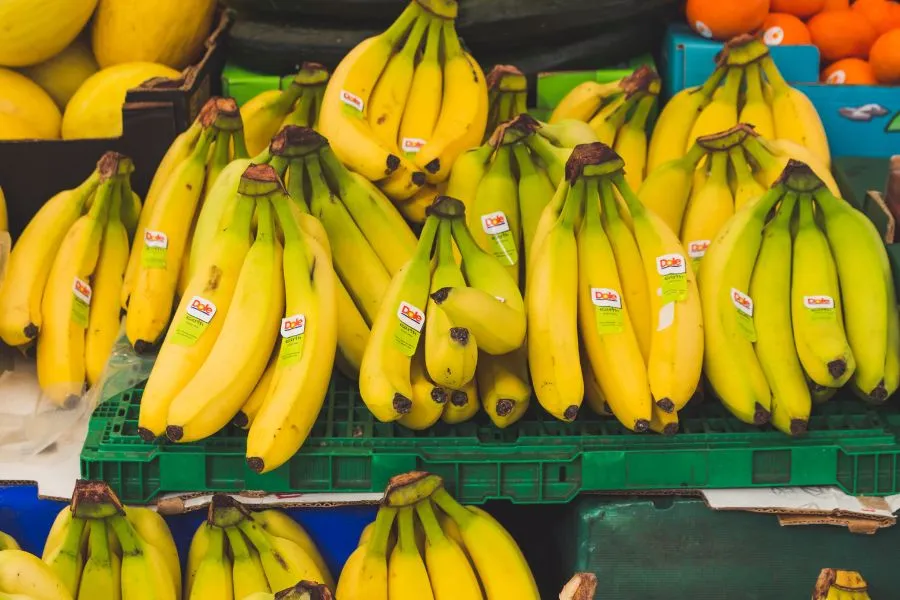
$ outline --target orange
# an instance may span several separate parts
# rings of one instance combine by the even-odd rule
[[[807,23],[813,43],[818,47],[824,61],[831,62],[850,57],[868,58],[869,49],[877,36],[875,29],[861,14],[852,10],[834,10],[820,13],[816,15]]]
[[[864,16],[873,26],[879,35],[895,28],[900,27],[900,4],[886,0],[856,0],[852,5],[852,10]]]
[[[759,29],[769,11],[769,0],[740,0],[732,2],[724,2],[720,0],[687,0],[686,12],[688,24],[701,35],[707,38],[722,40],[727,40],[738,35],[753,32]]]
[[[822,11],[837,10],[845,10],[849,8],[850,4],[849,0],[826,0],[824,7],[823,6]]]
[[[787,13],[802,18],[807,18],[821,11],[825,4],[826,0],[771,0],[771,5],[770,9],[772,12]]]
[[[870,85],[877,83],[872,66],[867,61],[857,58],[846,58],[838,61],[832,64],[821,73],[821,80],[826,83],[831,84]]]
[[[766,18],[762,26],[763,40],[768,46],[811,44],[811,38],[808,30],[805,24],[796,16],[784,13],[770,13]]]
[[[881,84],[896,85],[900,84],[900,29],[894,29],[878,37],[872,47],[870,53],[869,60],[876,78]]]

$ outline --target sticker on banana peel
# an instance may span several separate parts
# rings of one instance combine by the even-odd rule
[[[71,319],[78,327],[87,328],[89,323],[89,315],[92,296],[92,289],[89,283],[75,276],[72,289],[74,298]]]
[[[689,241],[687,247],[688,255],[692,262],[692,266],[695,271],[697,270],[701,260],[704,256],[711,242],[710,240],[697,240],[693,241]]]
[[[608,288],[590,288],[591,301],[595,308],[595,321],[597,330],[600,335],[620,333],[624,330],[624,316],[623,312],[621,294],[616,290]]]
[[[183,346],[192,346],[201,338],[216,314],[217,308],[213,302],[200,296],[193,296],[190,302],[176,324],[172,339],[172,343]]]
[[[669,302],[660,308],[658,315],[657,331],[663,331],[674,325],[675,311],[675,306],[674,302]]]
[[[679,301],[684,301],[687,297],[688,288],[685,257],[680,254],[667,254],[656,257],[657,271],[661,277],[661,295],[664,302]]]
[[[408,155],[415,154],[421,151],[427,143],[427,140],[419,138],[402,138],[400,147],[401,151]]]
[[[394,341],[400,351],[407,356],[412,357],[415,353],[425,321],[425,314],[424,310],[420,309],[409,303],[401,301],[397,311],[398,323],[394,335]]]
[[[514,237],[509,225],[508,218],[502,210],[480,216],[483,230],[488,235],[491,252],[503,265],[510,266],[517,264],[518,260],[518,253]]]
[[[814,295],[806,296],[803,296],[803,305],[811,314],[813,320],[831,320],[836,318],[835,302],[833,297],[826,295]]]
[[[282,340],[279,355],[279,363],[284,366],[290,366],[299,362],[302,354],[305,337],[306,317],[302,314],[295,314],[282,319],[280,332]]]
[[[340,100],[345,106],[349,108],[348,112],[358,117],[362,117],[365,104],[362,98],[347,90],[341,89],[340,92]]]
[[[731,299],[736,309],[736,317],[738,328],[747,339],[752,342],[756,342],[757,338],[753,318],[754,303],[750,296],[734,288],[730,289]]]
[[[141,257],[142,267],[150,269],[165,269],[167,265],[168,236],[163,232],[146,229],[144,233],[144,244]]]

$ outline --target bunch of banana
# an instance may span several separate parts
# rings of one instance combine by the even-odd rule
[[[764,194],[748,202],[727,221],[709,247],[701,265],[699,276],[707,351],[703,367],[715,393],[733,414],[747,423],[762,424],[768,422],[791,436],[805,433],[813,399],[826,399],[830,392],[848,383],[855,393],[871,403],[883,403],[900,385],[900,330],[894,286],[886,251],[874,225],[861,213],[834,195],[809,166],[791,159],[780,178]]]
[[[567,119],[576,119],[589,123],[596,134],[597,140],[613,148],[624,159],[626,180],[633,189],[638,189],[646,174],[649,123],[655,111],[660,88],[660,77],[649,67],[641,66],[631,74],[621,79],[608,83],[585,82],[575,87],[560,102],[550,117],[551,124]]]
[[[374,183],[399,206],[408,219],[422,221],[425,208],[436,195],[435,186],[447,179],[454,162],[462,152],[479,144],[484,134],[488,113],[488,96],[485,78],[478,64],[461,45],[454,26],[458,8],[456,0],[413,0],[387,30],[360,43],[337,66],[326,89],[319,117],[319,130],[328,138],[340,160],[352,170]]]
[[[536,600],[540,597],[530,568],[516,542],[504,528],[486,512],[478,508],[459,504],[444,488],[440,477],[422,472],[413,472],[392,478],[374,522],[363,531],[357,549],[351,554],[340,575],[336,597],[342,600],[385,600],[389,598],[404,598],[419,600],[497,600],[501,599]]]
[[[859,572],[826,568],[821,571],[816,583],[812,596],[812,600],[870,600],[867,583]]]
[[[300,581],[296,585],[278,592],[274,594],[266,592],[258,592],[245,597],[243,600],[332,600],[335,598],[326,585],[307,581]]]
[[[808,163],[835,194],[837,185],[828,168],[805,149],[783,140],[768,141],[757,134],[749,124],[739,124],[723,131],[698,137],[684,155],[662,164],[649,175],[637,193],[644,205],[654,211],[680,238],[696,270],[710,242],[729,218],[750,201],[764,194],[767,188],[778,180],[787,162],[793,158]]]
[[[14,546],[4,547],[0,546],[0,598],[15,600],[73,600],[74,596],[69,591],[64,583],[51,568],[37,557]],[[91,597],[99,599],[98,595]]]
[[[120,330],[119,297],[128,256],[129,240],[136,228],[142,202],[131,189],[130,177],[135,167],[130,158],[108,151],[100,160],[91,176],[75,189],[62,191],[45,203],[24,230],[11,252],[4,284],[0,290],[0,337],[11,346],[27,347],[36,342],[38,379],[44,395],[58,406],[72,407],[81,396],[86,381],[91,387],[99,382]]]
[[[177,600],[181,598],[181,568],[176,548],[167,524],[158,513],[146,507],[124,507],[104,482],[78,481],[70,505],[62,509],[53,524],[45,544],[42,558],[64,588],[67,598],[78,600],[127,600],[135,598],[159,600]],[[33,596],[37,598],[57,598],[63,596]]]
[[[207,520],[201,523],[191,542],[186,567],[184,594],[185,600],[271,598],[270,592],[291,589],[306,589],[309,594],[305,600],[332,597],[321,595],[334,587],[334,581],[327,566],[313,541],[304,529],[287,514],[277,509],[251,511],[229,496],[216,494],[210,503]],[[278,593],[277,598],[304,597]]]
[[[495,65],[486,77],[489,101],[487,125],[482,143],[487,142],[497,127],[502,123],[508,121],[521,114],[527,113],[527,81],[524,75],[517,67],[510,65]]]
[[[246,146],[251,156],[255,156],[267,148],[272,137],[286,125],[309,127],[316,127],[329,74],[326,68],[318,63],[304,62],[287,89],[266,91],[259,94],[243,105],[240,110],[243,122]]]
[[[538,401],[553,417],[571,422],[576,417],[584,396],[598,413],[610,410],[628,429],[640,432],[650,429],[671,435],[678,430],[677,412],[692,398],[700,377],[703,352],[702,319],[694,274],[680,242],[662,220],[640,203],[625,179],[622,159],[606,144],[596,143],[576,146],[566,164],[566,176],[541,216],[533,244],[536,250],[528,262],[528,285],[525,298],[529,334],[528,355],[532,381]],[[582,346],[588,364],[582,372]]]
[[[764,138],[785,140],[804,148],[826,167],[830,169],[830,153],[824,129],[816,109],[803,93],[788,85],[771,58],[768,47],[758,38],[751,35],[741,35],[729,41],[718,56],[716,69],[703,85],[682,90],[672,97],[659,115],[650,142],[647,163],[648,175],[667,162],[683,157],[698,137],[723,131],[741,123],[750,123]]]

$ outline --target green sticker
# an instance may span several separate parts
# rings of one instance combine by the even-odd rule
[[[826,295],[812,295],[810,296],[803,296],[804,307],[810,312],[813,320],[822,321],[828,321],[836,319],[837,314],[833,297]]]
[[[606,288],[590,288],[591,300],[595,307],[595,321],[598,333],[601,335],[621,333],[624,329],[624,316],[622,306],[621,295],[617,290]]]
[[[78,327],[87,328],[89,324],[90,305],[92,296],[92,290],[90,285],[86,282],[76,277],[73,283],[73,290],[72,320]]]
[[[175,345],[190,346],[195,344],[205,332],[217,311],[215,304],[210,301],[199,296],[194,296],[179,320],[175,326],[172,341]]]
[[[754,307],[752,299],[747,295],[735,288],[731,288],[731,298],[736,310],[737,325],[742,334],[751,342],[757,342],[757,335],[753,319],[753,313]]]
[[[425,315],[424,311],[406,302],[401,302],[397,312],[398,322],[394,335],[394,341],[400,351],[405,355],[411,357],[415,354],[425,321]]]
[[[141,259],[142,267],[149,269],[165,269],[167,266],[167,257],[168,239],[166,234],[162,232],[149,230],[145,230],[144,237],[144,245],[142,250]]]
[[[299,363],[302,356],[305,337],[305,326],[306,324],[305,315],[301,314],[297,314],[282,319],[281,326],[281,333],[282,341],[279,354],[279,364],[283,366],[291,366]]]
[[[688,256],[690,259],[692,268],[695,274],[698,270],[701,262],[710,244],[710,240],[697,240],[695,241],[688,242],[687,247]]]
[[[683,255],[679,254],[669,254],[656,257],[657,270],[661,278],[661,292],[663,303],[684,301],[687,297],[688,287],[686,268],[686,261]]]
[[[515,241],[514,235],[509,226],[508,220],[504,212],[498,211],[493,213],[482,215],[481,219],[483,230],[488,236],[491,252],[503,265],[510,266],[517,264],[518,260],[518,252]]]

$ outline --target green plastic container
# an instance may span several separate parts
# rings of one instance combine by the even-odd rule
[[[900,411],[892,406],[875,410],[855,400],[835,400],[815,409],[808,436],[795,441],[774,430],[764,430],[743,424],[730,416],[718,402],[708,401],[683,412],[682,433],[672,437],[630,433],[613,420],[593,416],[586,407],[574,424],[556,422],[535,405],[521,422],[505,430],[496,429],[482,413],[473,421],[453,427],[442,424],[423,432],[413,432],[397,424],[379,423],[365,407],[354,384],[337,375],[309,440],[289,464],[263,476],[253,473],[245,463],[246,432],[230,427],[205,441],[191,444],[145,443],[136,435],[141,389],[128,391],[100,406],[93,415],[81,459],[82,477],[107,481],[126,503],[147,503],[163,493],[215,491],[232,492],[263,490],[270,492],[382,492],[391,475],[417,469],[443,475],[450,491],[464,503],[482,503],[489,499],[507,499],[519,503],[563,503],[583,492],[597,491],[836,485],[851,494],[886,495],[900,492],[900,448],[895,431],[900,424]]]

